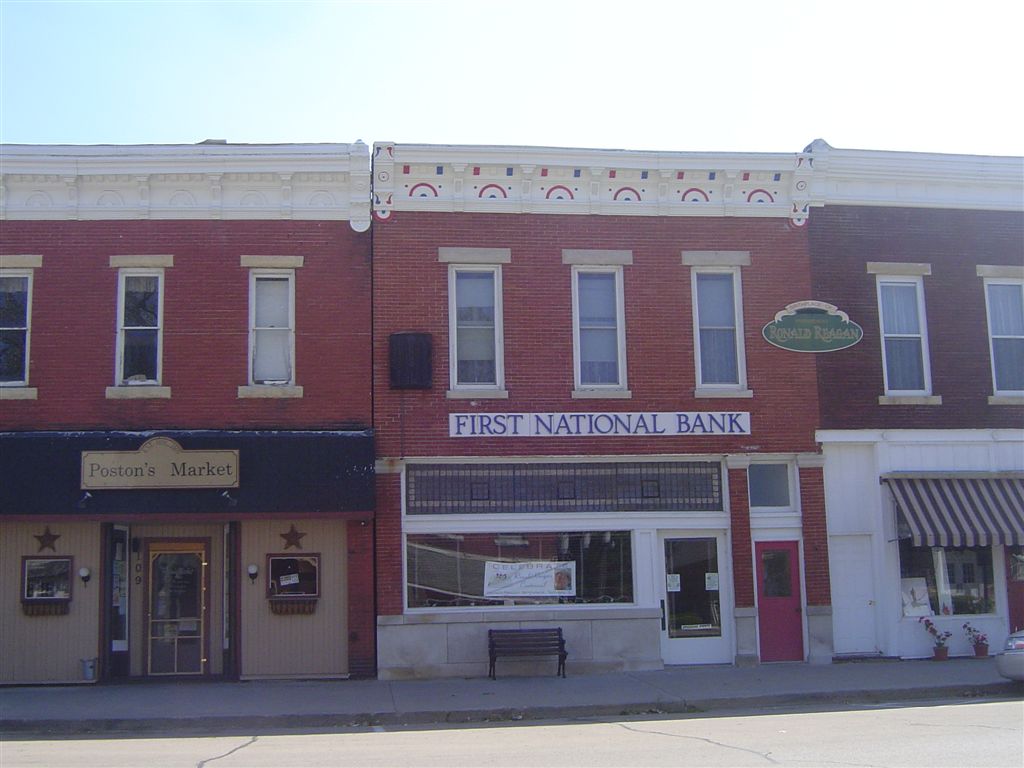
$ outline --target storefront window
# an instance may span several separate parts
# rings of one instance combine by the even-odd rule
[[[409,608],[440,608],[495,605],[604,604],[633,602],[631,536],[628,531],[588,531],[555,533],[480,533],[416,534],[407,537],[407,588]]]
[[[904,616],[919,616],[993,613],[995,609],[991,547],[913,547],[910,539],[902,539],[900,543],[900,557],[903,612]]]

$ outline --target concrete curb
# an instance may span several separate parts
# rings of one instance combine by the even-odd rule
[[[450,711],[440,710],[347,714],[332,713],[318,714],[119,719],[112,718],[24,720],[9,718],[0,721],[0,734],[10,737],[49,738],[92,736],[146,737],[172,733],[181,736],[255,732],[263,734],[354,729],[365,730],[380,726],[403,726],[532,722],[618,717],[637,718],[647,715],[683,715],[698,716],[781,708],[798,709],[818,707],[825,709],[854,704],[905,703],[986,698],[1022,699],[1021,688],[1011,682],[990,684],[939,686],[935,687],[795,693],[741,697],[596,704],[565,707],[500,708]]]

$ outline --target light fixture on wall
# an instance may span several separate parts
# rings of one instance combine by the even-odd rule
[[[87,491],[85,491],[82,496],[79,500],[76,505],[80,509],[85,509],[90,499],[93,499],[92,494]]]
[[[258,575],[259,569],[256,564],[249,564],[247,567],[247,574],[249,578],[251,583],[255,583]]]
[[[87,585],[91,577],[91,570],[87,567],[81,567],[78,572],[79,577],[83,583],[83,585]]]
[[[238,502],[237,499],[232,496],[229,491],[226,490],[221,493],[221,497],[225,499],[229,507],[233,508],[236,507]]]

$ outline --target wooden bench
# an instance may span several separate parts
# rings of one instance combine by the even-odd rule
[[[496,679],[495,664],[498,657],[558,655],[558,665],[556,674],[565,677],[565,664],[567,653],[561,628],[537,628],[539,629],[488,630],[489,660],[489,678]]]

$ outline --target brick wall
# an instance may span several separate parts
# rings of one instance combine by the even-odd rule
[[[30,385],[39,389],[37,401],[0,401],[0,423],[6,429],[177,428],[365,428],[370,423],[370,235],[353,232],[347,222],[251,221],[6,221],[0,231],[0,254],[42,254],[43,266],[34,272],[31,342]],[[109,267],[110,255],[173,254],[175,265],[164,272],[163,384],[173,390],[171,400],[106,400],[105,388],[114,384],[118,269]],[[247,384],[249,270],[240,266],[240,255],[302,255],[305,266],[296,270],[296,374],[305,396],[300,399],[238,399],[237,387]]]
[[[776,219],[585,217],[580,216],[397,212],[374,231],[375,369],[375,418],[379,456],[562,454],[706,453],[815,450],[813,431],[817,424],[814,356],[788,352],[766,344],[760,330],[786,304],[811,297],[804,232]],[[448,265],[438,261],[439,246],[511,248],[511,263],[502,266],[506,382],[509,400],[450,400],[445,397],[449,379],[447,281]],[[573,400],[571,268],[561,263],[563,249],[632,249],[634,264],[623,268],[629,400]],[[752,436],[745,437],[449,439],[446,415],[452,412],[567,411],[682,411],[739,410],[752,412]],[[742,269],[748,384],[755,394],[753,399],[696,399],[690,269],[681,264],[682,250],[747,250],[753,265]],[[424,331],[433,335],[433,390],[399,391],[389,389],[387,361],[389,334],[402,331]]]
[[[807,606],[827,606],[831,604],[830,578],[828,555],[828,534],[826,522],[823,467],[801,467],[799,471],[804,550],[806,598]]]
[[[401,489],[400,476],[396,474],[378,474],[376,479],[377,485],[377,510],[375,524],[376,562],[377,578],[376,582],[378,615],[395,615],[402,614],[404,581],[402,575],[401,500]]]
[[[753,607],[755,603],[755,594],[754,577],[751,557],[752,547],[747,474],[746,469],[729,469],[731,543],[732,547],[732,565],[734,582],[735,602],[736,607]]]
[[[352,677],[371,677],[376,669],[376,646],[375,642],[376,616],[374,599],[373,534],[372,521],[353,521],[347,523],[348,561],[347,586],[348,592],[349,672]]]
[[[808,225],[815,299],[834,303],[864,328],[864,339],[856,347],[818,357],[823,428],[1024,428],[1024,408],[1017,406],[988,406],[987,397],[993,394],[983,281],[976,273],[977,265],[1024,265],[1024,217],[1020,213],[832,206],[814,211]],[[878,398],[884,391],[875,275],[866,273],[868,261],[930,263],[932,275],[923,277],[933,394],[943,397],[941,406],[879,406]]]

